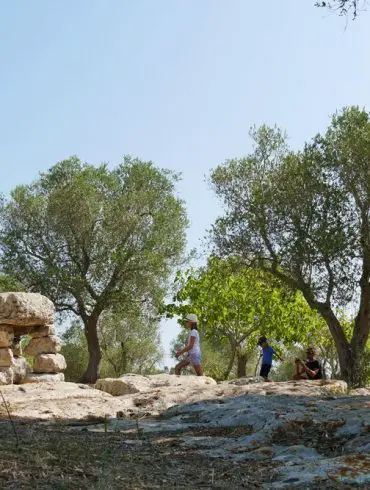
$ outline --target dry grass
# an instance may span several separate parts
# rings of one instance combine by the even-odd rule
[[[91,432],[86,429],[95,421],[78,422],[72,430],[70,421],[61,420],[55,424],[47,426],[33,422],[19,420],[15,422],[20,442],[18,447],[9,422],[4,419],[0,421],[0,488],[18,490],[35,488],[39,490],[86,489],[106,490],[115,489],[225,489],[259,489],[265,484],[267,489],[274,476],[274,464],[269,461],[261,462],[249,461],[234,463],[230,460],[210,458],[201,455],[194,449],[181,447],[178,438],[180,434],[143,436],[140,430],[129,430],[122,432]],[[236,427],[228,429],[215,429],[189,434],[201,437],[236,437],[245,435],[247,428]],[[353,487],[323,482],[319,489],[344,489]]]

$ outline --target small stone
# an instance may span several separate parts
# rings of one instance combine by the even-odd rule
[[[13,372],[11,368],[1,368],[0,366],[0,385],[9,385],[13,383]]]
[[[34,358],[34,362],[33,371],[36,373],[58,373],[66,369],[67,365],[64,356],[60,354],[41,354]]]
[[[13,359],[13,363],[11,368],[13,372],[13,384],[19,384],[23,383],[28,374],[29,374],[33,371],[32,370],[26,359],[23,357],[18,357]]]
[[[0,367],[10,367],[13,361],[13,354],[11,349],[7,348],[0,348]]]
[[[51,374],[41,374],[31,373],[29,374],[28,374],[24,381],[24,383],[50,383],[63,382],[64,380],[64,375],[63,373]]]
[[[61,351],[61,346],[59,337],[55,336],[44,336],[42,337],[32,337],[31,340],[25,349],[25,353],[30,356],[34,357],[40,354],[56,354]]]

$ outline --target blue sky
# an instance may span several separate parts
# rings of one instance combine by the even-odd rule
[[[5,194],[18,183],[28,183],[57,161],[74,154],[91,163],[107,162],[114,167],[125,153],[152,160],[159,166],[182,172],[183,178],[177,190],[186,201],[191,225],[188,235],[189,247],[197,246],[220,209],[205,179],[211,168],[231,157],[245,155],[249,150],[248,129],[252,124],[275,123],[287,129],[292,147],[299,147],[304,141],[325,128],[330,114],[345,105],[356,104],[370,109],[370,12],[363,12],[355,23],[313,7],[314,0],[271,0],[266,2],[247,0],[35,0],[13,0],[0,3],[0,52],[2,71],[0,82],[0,191]],[[178,332],[176,321],[169,321],[162,325],[165,352],[169,352],[169,342]]]

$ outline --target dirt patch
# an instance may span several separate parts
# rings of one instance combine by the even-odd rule
[[[274,430],[272,436],[272,442],[275,444],[290,446],[298,444],[302,444],[308,447],[312,447],[320,454],[331,457],[339,456],[343,454],[342,449],[344,443],[348,441],[348,438],[335,436],[335,431],[344,424],[344,420],[336,420],[319,422],[312,419],[304,419],[302,420],[294,420],[283,425]]]
[[[135,489],[158,488],[164,489],[177,488],[261,488],[262,484],[269,482],[271,466],[249,462],[234,464],[227,460],[204,457],[191,449],[178,449],[174,438],[165,438],[161,436],[147,436],[141,440],[135,432],[129,434],[99,433],[84,431],[72,432],[56,426],[43,427],[38,424],[14,422],[20,442],[18,447],[11,427],[4,421],[0,426],[1,445],[0,450],[0,489],[27,489],[31,488],[60,490],[72,488],[81,489],[119,489],[126,488]],[[217,434],[211,430],[207,434],[211,436]]]

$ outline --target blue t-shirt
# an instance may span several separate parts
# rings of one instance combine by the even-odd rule
[[[268,346],[262,348],[262,364],[267,364],[271,365],[272,363],[273,354],[275,353],[274,349],[270,346]]]

